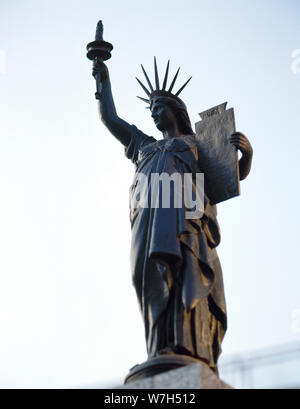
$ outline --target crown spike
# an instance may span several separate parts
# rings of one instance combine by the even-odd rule
[[[144,98],[139,96],[136,97],[149,104],[150,104],[150,100]]]
[[[167,82],[168,77],[169,67],[170,60],[168,60],[168,61],[165,74],[164,80],[162,88],[162,90],[165,90]]]
[[[137,78],[136,79],[146,93],[148,97],[149,95],[150,97],[150,92],[148,90],[141,81]]]
[[[146,72],[142,64],[141,63],[141,67],[143,71],[145,77],[147,81],[149,87],[152,93],[153,91],[154,90],[152,85]]]
[[[173,88],[177,78],[180,68],[181,67],[179,67],[172,82],[168,91],[168,92],[172,92],[171,91]]]
[[[179,67],[170,85],[168,90],[166,90],[167,86],[168,79],[169,73],[170,60],[168,60],[163,81],[162,88],[160,89],[158,69],[157,68],[157,64],[156,57],[154,57],[154,67],[155,85],[151,83],[148,75],[142,64],[141,65],[142,70],[147,82],[149,89],[137,78],[136,79],[147,95],[148,98],[137,97],[148,104],[148,109],[151,105],[151,101],[156,97],[162,96],[176,99],[182,102],[178,97],[178,96],[190,81],[192,78],[191,76],[184,84],[176,93],[176,94],[171,92],[176,82],[180,69]]]
[[[189,82],[192,78],[191,76],[185,83],[177,92],[175,95],[176,96],[178,96],[185,87]]]
[[[156,90],[159,90],[160,89],[159,84],[159,79],[158,72],[157,68],[156,57],[154,57],[154,64],[155,74],[155,78]]]

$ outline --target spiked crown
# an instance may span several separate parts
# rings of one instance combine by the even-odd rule
[[[136,79],[143,89],[147,95],[148,99],[141,97],[137,97],[148,104],[150,104],[153,99],[158,96],[162,96],[174,99],[181,103],[183,103],[178,96],[192,78],[191,76],[178,91],[174,94],[171,92],[174,86],[180,69],[179,67],[170,85],[168,90],[166,90],[167,83],[169,70],[169,65],[170,61],[168,61],[162,87],[160,90],[160,86],[156,59],[154,56],[154,62],[155,84],[155,89],[154,89],[144,68],[141,64],[142,69],[150,90],[148,90],[144,84],[137,78]]]

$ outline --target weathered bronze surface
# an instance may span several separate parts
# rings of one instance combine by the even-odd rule
[[[235,131],[235,121],[233,108],[226,110],[227,103],[223,103],[199,114],[202,120],[195,124],[196,136],[199,148],[199,158],[205,177],[205,181],[207,192],[211,204],[216,204],[229,199],[240,194],[239,179],[238,156],[237,151],[234,146],[230,142],[230,137]]]
[[[148,359],[146,362],[139,365],[135,365],[130,371],[125,380],[124,384],[147,377],[151,377],[164,372],[182,367],[190,364],[199,363],[199,359],[194,357],[183,354],[176,354],[170,355],[165,354]],[[209,366],[203,361],[202,363],[207,366]]]
[[[221,351],[221,343],[227,327],[226,310],[222,272],[216,249],[220,241],[220,233],[216,215],[215,203],[238,194],[238,174],[241,181],[250,173],[252,157],[252,148],[247,138],[242,133],[234,132],[233,116],[225,117],[226,133],[215,126],[196,124],[197,135],[193,132],[185,104],[178,96],[186,84],[173,94],[172,91],[178,72],[167,91],[168,65],[161,89],[155,60],[155,86],[153,86],[146,72],[142,67],[149,89],[138,80],[147,96],[143,101],[149,104],[151,115],[158,130],[162,132],[163,139],[159,140],[145,134],[134,126],[129,124],[118,116],[113,99],[108,69],[101,58],[92,53],[89,57],[94,58],[93,73],[97,84],[100,118],[109,131],[124,145],[126,157],[132,161],[136,168],[136,173],[130,191],[131,206],[130,213],[132,234],[131,251],[131,265],[134,285],[144,322],[148,359],[146,363],[132,369],[127,379],[148,376],[154,366],[156,373],[167,369],[180,356],[180,362],[188,362],[196,359],[206,364],[217,373],[217,361]],[[172,175],[177,172],[182,175],[200,173],[203,169],[209,182],[204,197],[204,213],[201,218],[189,220],[185,216],[185,208],[169,207],[135,207],[134,200],[141,190],[139,174],[145,175],[149,196],[151,192],[150,178],[153,173]],[[218,198],[215,194],[214,183],[220,186],[216,169],[223,163],[230,178],[228,184],[232,188],[227,197]],[[237,165],[237,149],[241,150],[242,156]],[[163,357],[163,362],[170,362],[166,365],[157,365],[160,361],[157,357]],[[216,156],[210,156],[215,147],[217,152]],[[222,115],[222,109],[217,107],[218,114]],[[222,152],[222,139],[226,148]],[[205,112],[202,117],[205,122]],[[218,141],[213,145],[212,140]]]

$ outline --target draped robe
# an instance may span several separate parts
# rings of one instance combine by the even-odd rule
[[[130,258],[134,285],[144,322],[147,348],[149,358],[163,354],[177,353],[192,356],[205,362],[213,369],[217,369],[217,360],[221,350],[221,343],[226,330],[226,309],[221,266],[215,249],[220,241],[220,233],[216,215],[216,206],[210,205],[209,198],[204,194],[204,215],[198,219],[186,219],[184,206],[180,208],[146,207],[136,207],[133,203],[140,183],[139,174],[146,175],[151,194],[150,182],[151,174],[156,173],[180,174],[201,172],[201,164],[198,159],[198,147],[194,134],[176,138],[158,140],[145,134],[132,125],[131,141],[125,149],[125,154],[137,166],[133,183],[130,189],[130,215],[132,234]]]

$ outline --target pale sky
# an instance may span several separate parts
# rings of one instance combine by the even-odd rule
[[[219,204],[217,213],[223,239],[218,251],[223,270],[228,313],[228,329],[223,345],[223,356],[299,340],[300,335],[293,324],[293,314],[300,309],[300,289],[298,236],[300,225],[298,213],[299,185],[300,25],[300,3],[296,0],[194,0],[135,1],[13,0],[0,5],[0,113],[1,117],[0,166],[0,387],[60,387],[121,381],[132,366],[146,359],[143,325],[131,279],[129,259],[130,237],[128,190],[134,174],[134,166],[124,155],[124,149],[106,130],[98,118],[90,60],[86,59],[85,45],[94,39],[97,21],[102,18],[104,25],[104,39],[114,44],[113,56],[108,62],[118,115],[150,135],[160,138],[148,111],[136,95],[143,95],[134,77],[142,77],[141,62],[153,78],[153,55],[157,57],[160,73],[164,71],[167,61],[171,60],[170,75],[181,65],[178,86],[191,76],[192,80],[181,95],[188,107],[192,123],[199,121],[198,113],[226,101],[235,109],[237,128],[248,136],[254,148],[253,169],[247,180],[241,183],[241,197]]]

